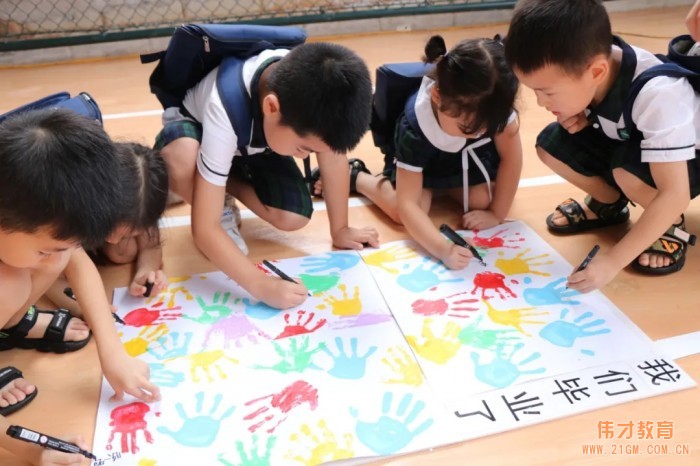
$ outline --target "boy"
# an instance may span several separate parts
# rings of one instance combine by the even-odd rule
[[[119,168],[113,145],[100,126],[68,110],[40,110],[21,114],[0,123],[0,329],[0,349],[31,348],[57,352],[71,351],[83,347],[90,335],[86,323],[59,312],[37,312],[33,305],[63,271],[79,299],[89,328],[94,334],[104,375],[115,391],[115,399],[122,399],[124,392],[146,401],[159,399],[159,389],[148,381],[148,365],[128,356],[117,335],[98,271],[83,249],[101,244],[112,229],[121,209],[120,187],[114,176]],[[0,417],[0,447],[22,454],[35,464],[52,464],[75,457],[28,446],[5,435],[9,422]],[[11,405],[32,394],[36,389],[20,378],[0,389],[4,401]]]
[[[192,228],[195,244],[218,267],[255,297],[271,306],[282,309],[301,305],[308,293],[303,285],[267,276],[245,257],[247,251],[234,220],[219,221],[227,192],[245,204],[257,215],[281,230],[297,230],[307,223],[313,211],[309,193],[294,158],[306,158],[312,152],[316,153],[320,168],[327,174],[325,194],[333,243],[336,247],[361,249],[364,243],[378,247],[378,234],[373,228],[355,229],[347,225],[347,201],[349,193],[348,159],[341,156],[355,146],[368,128],[372,95],[371,82],[366,65],[353,51],[336,44],[309,42],[290,51],[282,49],[266,50],[246,60],[243,66],[243,82],[250,97],[253,122],[251,140],[243,157],[236,149],[237,137],[221,102],[216,85],[217,67],[186,93],[182,108],[167,108],[163,117],[165,127],[156,139],[156,148],[160,149],[168,168],[171,189],[192,205]]]
[[[541,160],[566,180],[588,193],[583,206],[572,199],[562,202],[547,219],[548,228],[555,233],[572,234],[598,227],[623,223],[629,219],[628,199],[645,210],[634,226],[609,252],[598,254],[586,269],[569,276],[569,287],[584,292],[604,287],[627,264],[632,263],[635,269],[651,274],[666,274],[680,270],[685,260],[686,249],[695,239],[685,231],[683,212],[700,190],[696,128],[700,128],[700,120],[697,116],[700,100],[687,80],[662,76],[651,79],[633,101],[631,116],[637,131],[630,131],[622,115],[632,80],[644,70],[661,62],[652,53],[630,46],[613,35],[607,13],[600,0],[523,0],[516,6],[507,38],[506,57],[521,83],[534,90],[539,104],[554,114],[557,120],[542,131],[537,140],[537,153]]]

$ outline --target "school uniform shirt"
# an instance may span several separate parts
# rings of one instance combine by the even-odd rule
[[[223,105],[216,85],[218,66],[186,93],[183,103],[186,109],[202,126],[202,138],[196,164],[198,171],[205,180],[217,186],[225,186],[228,178],[234,156],[242,155],[237,148],[238,139]],[[248,96],[257,95],[257,89],[252,89],[251,84],[256,73],[273,61],[282,57],[288,53],[288,49],[270,49],[248,59],[243,64],[242,75]],[[249,155],[261,153],[267,150],[261,126],[261,113],[259,101],[252,101],[251,106],[254,122],[251,138],[255,143],[248,142],[246,146]]]
[[[700,148],[700,99],[686,79],[661,76],[649,80],[643,87],[633,103],[631,115],[636,127],[644,135],[640,145],[641,151],[641,162],[646,163],[685,161],[695,158],[695,150]],[[627,44],[617,37],[611,53],[621,59],[619,72],[610,90],[601,103],[585,111],[594,128],[602,132],[610,139],[625,140],[625,126],[622,112],[632,80],[643,71],[662,62],[655,56],[647,51]]]

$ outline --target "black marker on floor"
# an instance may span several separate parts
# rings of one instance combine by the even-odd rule
[[[78,446],[74,444],[43,434],[15,425],[10,425],[5,433],[12,438],[35,444],[45,448],[68,453],[78,453],[89,459],[96,460],[97,458],[90,452],[82,449]]]
[[[482,266],[486,266],[486,263],[476,249],[476,248],[467,242],[458,234],[450,227],[446,224],[442,224],[440,227],[440,232],[453,242],[455,244],[462,247],[467,248],[478,261]]]
[[[284,280],[293,283],[297,283],[298,285],[298,282],[279,269],[267,260],[263,260],[262,262],[264,266],[268,268],[271,272],[275,273],[278,277]],[[311,296],[311,293],[309,291],[308,296]]]
[[[73,289],[69,287],[65,287],[63,293],[69,298],[75,301],[77,301],[77,300],[72,290]],[[125,324],[125,321],[115,313],[113,312],[112,314],[114,319],[117,323],[124,324]]]

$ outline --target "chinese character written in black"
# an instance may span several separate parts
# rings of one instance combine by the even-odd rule
[[[482,411],[477,411],[465,413],[461,413],[458,411],[453,412],[457,417],[461,418],[476,415],[481,415],[485,417],[491,421],[495,421],[496,419],[486,401],[482,399],[482,403],[486,410],[486,413]]]
[[[513,402],[508,401],[505,396],[501,396],[501,397],[508,407],[516,421],[520,420],[516,412],[522,411],[523,414],[540,414],[540,410],[534,411],[530,410],[531,408],[535,408],[543,405],[538,396],[535,396],[531,398],[524,398],[527,392],[522,392],[515,396]],[[533,404],[526,404],[531,403]]]
[[[644,361],[644,364],[638,365],[639,369],[643,370],[645,374],[651,377],[651,380],[654,385],[661,385],[660,381],[667,382],[675,382],[680,379],[681,376],[680,371],[671,364],[665,361],[665,359],[657,360],[659,359],[654,359],[653,363],[648,361]]]
[[[608,370],[608,374],[605,374],[598,376],[593,377],[599,385],[608,384],[617,382],[621,382],[629,384],[629,388],[625,390],[614,392],[606,390],[606,395],[611,396],[634,392],[637,391],[636,387],[631,383],[632,379],[627,372],[619,372],[611,370]]]
[[[555,379],[555,382],[559,390],[551,393],[554,394],[563,394],[567,399],[570,404],[574,404],[574,401],[581,401],[580,395],[584,395],[589,398],[588,387],[583,387],[579,386],[580,377],[569,379],[565,379],[560,381]]]

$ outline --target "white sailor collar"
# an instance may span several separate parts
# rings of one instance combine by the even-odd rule
[[[460,137],[449,135],[441,128],[432,108],[431,97],[431,91],[436,82],[430,78],[425,76],[422,81],[421,86],[417,95],[414,108],[419,126],[424,135],[433,146],[445,152],[454,153],[459,152],[465,145],[467,140],[466,137]]]

